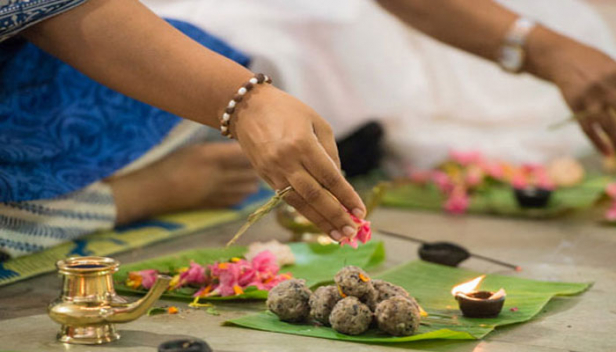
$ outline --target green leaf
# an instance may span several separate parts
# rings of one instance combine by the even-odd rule
[[[217,309],[213,307],[210,307],[206,309],[206,313],[215,316],[219,316],[220,314],[220,313]]]
[[[591,176],[577,186],[568,188],[562,188],[554,191],[547,207],[540,209],[526,209],[519,206],[515,198],[512,188],[506,185],[495,184],[472,193],[468,213],[489,214],[518,217],[545,218],[559,216],[569,211],[590,208],[598,201],[603,194],[607,184],[611,182],[611,178],[607,176]],[[446,199],[433,183],[423,186],[408,183],[391,187],[381,201],[384,206],[433,210],[441,210]]]
[[[281,268],[282,273],[290,272],[294,277],[305,279],[309,286],[331,281],[336,272],[344,265],[355,265],[369,270],[379,265],[385,258],[385,250],[382,242],[373,241],[354,249],[348,246],[342,247],[333,244],[324,246],[319,244],[294,243],[290,244],[296,260],[295,264]],[[208,248],[186,251],[167,256],[121,266],[120,270],[113,276],[116,283],[116,292],[145,295],[146,290],[130,288],[124,285],[129,272],[148,269],[167,270],[172,266],[177,268],[188,266],[192,260],[200,264],[210,264],[216,261],[226,261],[233,257],[241,257],[246,253],[247,247],[231,247],[227,248]],[[210,297],[202,298],[201,301],[219,301],[245,299],[267,299],[267,291],[248,287],[242,295],[223,297]],[[193,288],[183,288],[179,290],[164,293],[163,298],[193,301],[192,294],[197,290]]]
[[[168,311],[168,309],[167,308],[159,307],[152,307],[154,308],[150,308],[147,312],[147,315],[150,316],[162,314],[166,314]]]
[[[419,261],[415,261],[390,270],[376,277],[404,287],[410,292],[430,315],[422,320],[423,323],[415,335],[406,337],[392,337],[373,329],[359,336],[350,336],[337,333],[331,328],[306,324],[293,324],[280,321],[276,316],[269,312],[246,316],[228,321],[226,324],[267,331],[348,341],[379,343],[394,343],[433,339],[448,339],[465,340],[482,338],[499,326],[524,322],[531,319],[556,295],[572,295],[581,293],[588,288],[590,284],[582,284],[538,281],[498,275],[488,275],[482,284],[481,289],[496,291],[502,287],[506,289],[507,295],[504,308],[499,317],[491,319],[471,319],[463,317],[450,291],[453,286],[478,276],[481,273]],[[510,311],[514,307],[518,307],[517,312]]]

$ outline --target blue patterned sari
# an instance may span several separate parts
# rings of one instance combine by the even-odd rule
[[[28,254],[101,230],[112,228],[115,223],[116,211],[110,187],[99,181],[130,165],[147,159],[147,154],[169,147],[177,131],[190,122],[180,123],[181,119],[169,113],[137,101],[101,85],[16,35],[21,30],[37,22],[81,4],[85,0],[0,0],[0,262],[4,259]],[[212,50],[246,66],[249,62],[249,58],[220,40],[187,23],[169,20],[172,25],[193,39]]]
[[[27,42],[13,39],[0,44],[0,202],[48,199],[72,192],[107,177],[138,158],[161,141],[170,130],[180,121],[178,117],[118,93],[93,81],[76,70]],[[249,59],[220,40],[187,23],[176,21],[168,21],[174,26],[203,45],[244,65],[248,65]]]

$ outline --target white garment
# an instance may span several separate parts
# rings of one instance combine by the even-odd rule
[[[442,160],[450,149],[483,151],[486,155],[516,162],[541,162],[563,154],[584,154],[591,151],[591,146],[575,124],[556,131],[548,131],[546,126],[569,117],[570,113],[556,88],[527,75],[508,75],[495,65],[439,43],[405,26],[371,0],[172,0],[142,0],[161,16],[184,20],[222,38],[254,58],[253,70],[273,75],[277,85],[306,102],[330,122],[338,136],[344,135],[368,120],[378,118],[386,125],[389,150],[405,164],[426,167]],[[506,6],[537,19],[548,26],[615,55],[616,49],[610,30],[590,6],[578,0],[500,0]]]

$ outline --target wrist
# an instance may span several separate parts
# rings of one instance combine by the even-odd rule
[[[260,121],[254,121],[256,117],[264,115],[271,106],[268,106],[271,101],[273,96],[279,91],[271,85],[271,79],[266,75],[258,74],[253,77],[240,88],[228,105],[221,119],[221,133],[229,138],[235,138],[239,140],[244,128],[253,129],[261,123]],[[239,95],[243,89],[243,94]]]
[[[539,78],[556,83],[557,83],[559,72],[566,68],[565,54],[570,46],[572,40],[548,29],[543,26],[538,26],[529,34],[526,46],[526,58],[523,70]]]

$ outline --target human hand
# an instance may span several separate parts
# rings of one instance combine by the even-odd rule
[[[237,143],[204,143],[189,146],[181,149],[148,166],[128,174],[107,180],[113,190],[117,211],[117,224],[124,224],[152,216],[185,210],[208,208],[226,208],[237,204],[258,190],[259,177]]]
[[[331,128],[316,112],[295,98],[271,86],[263,86],[252,91],[242,102],[236,112],[231,123],[231,131],[243,148],[259,175],[275,189],[281,190],[291,185],[294,189],[283,198],[307,218],[337,241],[345,237],[354,237],[357,231],[357,226],[343,207],[351,210],[356,217],[364,218],[366,209],[361,199],[342,175],[337,149]]]
[[[534,36],[541,39],[529,42],[529,54],[538,54],[532,56],[532,68],[538,76],[548,79],[558,86],[565,100],[574,113],[582,129],[596,147],[605,155],[613,155],[616,144],[616,61],[600,51],[565,37],[542,32]],[[544,50],[535,49],[541,40],[544,44]]]

